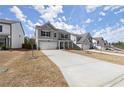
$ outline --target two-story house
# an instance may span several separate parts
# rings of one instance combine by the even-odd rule
[[[85,50],[93,48],[92,41],[92,35],[91,37],[90,33],[85,33],[83,34],[71,34],[71,39],[73,42],[73,48]]]
[[[35,35],[36,33],[36,41],[37,49],[60,49],[71,48],[73,47],[73,43],[70,39],[70,33],[61,29],[58,29],[56,28],[48,22],[48,23],[45,24],[41,26],[36,26],[35,31],[36,31]]]
[[[95,49],[99,49],[104,50],[108,47],[108,42],[107,41],[102,38],[104,37],[95,37],[92,39],[93,45],[93,46]]]
[[[3,46],[11,48],[21,48],[22,47],[22,43],[24,43],[24,32],[21,22],[17,21],[10,20],[0,19],[0,46]]]
[[[64,30],[55,28],[53,25],[48,22],[48,23],[45,24],[41,26],[36,26],[36,41],[37,49],[64,49],[71,48],[82,49],[86,50],[84,49],[90,49],[92,46],[92,38],[90,34],[88,33],[77,35],[79,34],[73,34],[68,32]]]

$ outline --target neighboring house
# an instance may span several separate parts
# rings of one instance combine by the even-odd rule
[[[93,47],[96,49],[100,49],[105,50],[108,46],[108,42],[107,41],[102,38],[104,37],[94,37],[92,40],[93,44]]]
[[[71,34],[71,40],[73,41],[74,45],[73,44],[74,48],[78,48],[84,50],[90,49],[93,48],[92,43],[92,38],[90,34],[91,33],[87,33],[83,34]]]
[[[88,49],[92,48],[92,38],[90,34],[88,33],[77,35],[79,34],[73,34],[68,32],[64,30],[55,28],[53,25],[48,22],[48,23],[45,24],[41,26],[36,26],[35,31],[36,29],[36,41],[37,49],[59,49],[72,48],[85,49],[83,50]]]
[[[21,22],[17,21],[10,20],[0,19],[0,47],[2,45],[3,46],[4,44],[5,47],[12,48],[21,48],[22,47],[22,43],[24,43],[24,32]]]
[[[35,31],[36,31],[35,35],[36,33],[36,41],[37,49],[60,49],[71,48],[73,47],[72,43],[73,44],[71,40],[70,39],[70,33],[61,29],[58,29],[56,28],[48,22],[48,23],[45,24],[41,26],[36,26]]]

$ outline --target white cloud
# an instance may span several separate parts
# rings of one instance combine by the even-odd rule
[[[41,24],[43,24],[43,20],[40,19],[37,21]]]
[[[87,24],[89,24],[94,21],[89,18],[84,22]]]
[[[96,8],[100,7],[100,5],[89,5],[85,6],[85,8],[87,12],[88,13],[93,12],[97,9]]]
[[[43,10],[45,9],[44,5],[36,5],[32,7],[34,8],[34,9],[41,14],[46,11]]]
[[[109,10],[113,11],[122,7],[121,5],[108,5],[110,6],[105,6],[103,7],[103,11],[108,11]]]
[[[59,22],[62,22],[62,19],[60,18],[58,18]]]
[[[124,12],[124,8],[122,8],[118,11],[114,12],[114,14],[116,14]]]
[[[111,11],[113,11],[122,7],[121,5],[115,5],[117,6],[113,6],[111,9]]]
[[[78,33],[84,33],[85,31],[85,30],[77,25],[73,25],[65,23],[66,19],[66,17],[64,16],[58,16],[58,15],[63,13],[63,6],[61,6],[55,5],[57,6],[52,5],[50,6],[33,6],[36,11],[40,13],[40,16],[45,22],[50,21],[51,23],[52,24],[57,28],[65,30],[69,32]]]
[[[99,15],[103,16],[107,15],[105,13],[101,11],[99,14]]]
[[[85,30],[85,29],[82,28],[77,25],[76,26],[74,25],[67,24],[64,22],[54,22],[56,23],[52,23],[55,27],[61,29],[65,30],[69,32],[79,34],[87,32]]]
[[[98,21],[101,21],[102,19],[103,18],[98,18]]]
[[[95,32],[94,37],[98,37],[102,36],[102,37],[110,42],[124,41],[124,27],[117,28],[115,29],[110,28],[112,27],[109,27],[105,28]]]
[[[104,6],[103,9],[103,11],[107,11],[113,7],[111,6]]]
[[[124,19],[122,17],[120,20],[121,23],[124,23]]]
[[[27,20],[26,23],[26,25],[28,28],[29,29],[32,31],[34,31],[36,25],[42,25],[42,23],[38,22],[34,23],[30,20]],[[40,20],[39,19],[39,21],[40,21]]]
[[[25,16],[21,10],[16,6],[12,6],[14,7],[10,8],[10,11],[14,13],[16,16],[16,18],[20,20],[21,21],[26,21],[27,16]]]
[[[67,21],[66,20],[65,16],[62,17],[63,21]]]
[[[46,22],[49,21],[54,21],[54,19],[58,17],[58,14],[63,13],[63,9],[62,11],[63,6],[59,5],[51,5],[47,6],[46,7],[44,6],[34,6],[34,9],[40,13],[42,15],[40,17],[44,19]]]
[[[27,20],[27,26],[32,32],[34,29],[34,25],[32,21],[31,20]]]

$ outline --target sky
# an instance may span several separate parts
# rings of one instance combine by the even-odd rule
[[[1,5],[0,8],[0,19],[4,19],[17,20],[21,21],[24,29],[25,33],[26,36],[30,36],[34,35],[35,29],[34,29],[36,25],[42,25],[45,23],[49,22],[55,26],[57,28],[66,30],[66,31],[78,34],[89,33],[94,37],[102,37],[109,42],[113,42],[122,41],[124,42],[124,6],[118,6],[114,5],[110,6],[106,5],[39,5],[32,5],[34,6],[26,5],[21,5],[19,6],[15,5]]]

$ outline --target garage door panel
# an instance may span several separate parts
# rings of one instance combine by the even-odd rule
[[[40,42],[40,49],[46,50],[45,49],[47,50],[48,49],[56,49],[57,47],[57,42]]]

